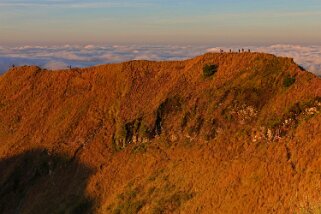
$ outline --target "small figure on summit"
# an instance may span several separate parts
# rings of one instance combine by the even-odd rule
[[[10,67],[15,68],[15,64],[11,64],[13,65]]]

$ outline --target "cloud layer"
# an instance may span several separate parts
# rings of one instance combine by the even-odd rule
[[[321,76],[321,46],[309,46],[291,45],[287,45],[277,44],[279,45],[274,45],[266,47],[260,47],[256,48],[257,51],[262,52],[266,52],[274,54],[280,56],[285,56],[289,57],[294,58],[295,62],[300,65],[304,67],[307,70],[319,76]]]
[[[231,49],[237,50],[241,47],[220,47],[198,46],[160,45],[108,45],[104,46],[86,45],[65,45],[63,46],[32,46],[10,47],[0,47],[0,73],[6,71],[13,64],[18,65],[32,64],[53,70],[66,68],[70,65],[73,67],[83,67],[101,64],[120,62],[130,60],[178,60],[190,58],[208,52],[216,52],[221,48],[226,50]],[[271,53],[280,56],[285,56],[292,57],[299,64],[308,70],[316,74],[321,76],[321,46],[312,46],[284,45],[283,44],[268,46],[253,46],[244,48],[250,48],[254,51]]]

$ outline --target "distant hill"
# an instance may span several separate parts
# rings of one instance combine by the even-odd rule
[[[321,208],[320,182],[321,162],[321,79],[302,69],[290,58],[284,58],[262,53],[228,53],[218,54],[210,53],[189,60],[164,62],[135,61],[70,70],[50,71],[33,66],[16,67],[0,76],[0,213],[193,213],[295,213],[318,212]]]

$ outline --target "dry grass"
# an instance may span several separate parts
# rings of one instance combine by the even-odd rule
[[[312,74],[301,70],[290,58],[282,58],[267,54],[255,53],[233,54],[207,54],[185,61],[163,62],[135,61],[76,70],[51,72],[34,67],[20,67],[12,69],[0,78],[0,157],[4,159],[37,148],[42,148],[59,154],[63,153],[73,161],[79,161],[93,170],[83,191],[75,194],[84,194],[97,202],[90,208],[99,213],[113,212],[124,213],[178,212],[185,213],[266,213],[273,212],[284,213],[295,212],[312,204],[321,203],[319,179],[321,170],[320,166],[321,132],[320,113],[313,110],[315,103],[305,104],[321,96],[321,80]],[[289,126],[284,135],[278,138],[276,131],[295,105],[299,105],[300,111],[310,113],[294,115],[296,121],[295,126]],[[203,68],[206,64],[219,66],[217,72],[210,78],[203,78]],[[296,78],[290,85],[283,83],[287,77]],[[52,197],[50,203],[58,202],[59,198]],[[133,182],[133,187],[126,187],[129,181]],[[61,189],[61,196],[68,194]],[[31,198],[37,192],[29,192]],[[10,174],[9,169],[4,168],[5,172]],[[120,144],[124,138],[126,144]],[[121,193],[125,197],[117,198]]]

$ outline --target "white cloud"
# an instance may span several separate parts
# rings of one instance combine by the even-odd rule
[[[226,51],[230,49],[237,50],[243,47],[220,47],[198,46],[161,45],[103,45],[101,46],[89,44],[90,45],[73,45],[51,46],[38,46],[4,47],[0,48],[0,73],[6,71],[11,64],[19,65],[32,64],[48,68],[59,69],[64,68],[71,64],[74,67],[81,67],[92,66],[98,64],[112,63],[136,59],[149,60],[177,60],[191,58],[209,52],[219,52],[220,48]],[[254,51],[271,53],[280,56],[286,56],[294,58],[295,62],[317,75],[321,75],[321,46],[305,46],[299,45],[277,44],[278,45],[244,47],[245,49],[250,48]]]
[[[220,49],[222,48],[218,48],[214,47],[216,48],[211,48],[207,49],[207,52],[220,52]]]
[[[69,66],[65,63],[60,61],[50,61],[45,65],[43,66],[46,68],[52,70],[66,69]]]
[[[151,53],[148,53],[144,54],[135,56],[134,60],[160,60],[161,58],[159,55]]]
[[[261,52],[265,52],[274,54],[278,56],[283,56],[292,57],[296,63],[297,63],[302,66],[309,71],[318,75],[321,75],[321,46],[309,46],[295,45],[291,45],[277,44],[279,45],[275,45],[263,47],[255,47],[254,50]]]
[[[102,55],[98,58],[101,60],[106,61],[106,63],[111,62],[119,62],[124,60],[125,58],[125,57],[115,54],[111,53],[107,53]]]
[[[87,49],[93,49],[97,47],[93,45],[92,45],[85,45],[84,48]]]

